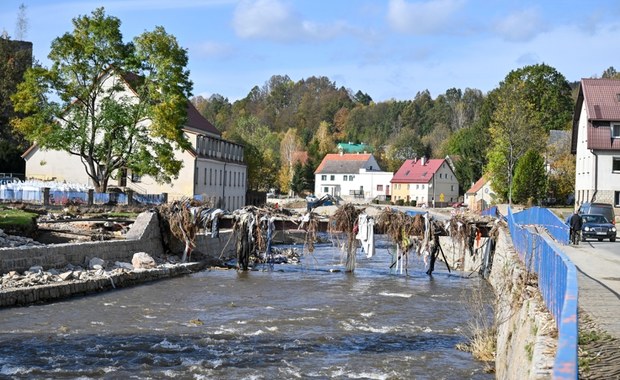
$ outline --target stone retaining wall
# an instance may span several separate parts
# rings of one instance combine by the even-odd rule
[[[493,266],[489,280],[496,293],[495,317],[497,330],[496,365],[496,379],[547,379],[551,378],[557,343],[557,332],[553,318],[546,309],[538,288],[535,275],[527,273],[524,266],[513,247],[510,236],[507,229],[501,228],[499,234],[493,262]]]
[[[163,266],[152,269],[146,269],[114,274],[109,276],[83,281],[75,281],[13,289],[5,290],[0,291],[0,307],[30,305],[28,304],[47,302],[79,295],[84,295],[109,290],[115,288],[119,288],[131,286],[137,284],[191,273],[203,269],[205,265],[202,263],[188,263]]]
[[[23,272],[34,266],[41,266],[46,270],[63,268],[69,264],[86,267],[90,259],[96,257],[109,262],[130,262],[135,252],[145,252],[154,257],[161,257],[165,255],[157,213],[145,212],[138,216],[123,240],[75,243],[35,246],[25,246],[14,248],[0,248],[0,275],[13,271]],[[0,289],[0,306],[13,306],[50,301],[76,295],[86,294],[186,274],[200,270],[206,266],[206,262],[195,262],[183,264],[165,264],[153,269],[136,270],[119,273],[107,274],[99,278],[81,281],[77,280],[12,289]],[[221,257],[227,258],[234,254],[234,242],[229,241],[233,231],[222,231],[219,238],[213,239],[209,236],[199,235],[196,240],[197,245],[196,250],[204,256],[216,258]],[[173,253],[178,255],[182,254],[183,244],[174,239],[170,247]]]
[[[497,329],[495,368],[497,379],[547,379],[551,377],[557,343],[557,332],[553,318],[546,309],[536,282],[535,275],[527,273],[513,246],[507,229],[501,227],[496,246],[491,273],[488,280],[495,291],[495,325]],[[474,255],[470,255],[468,250],[463,250],[461,245],[453,243],[450,237],[441,237],[440,242],[450,266],[467,272],[478,271],[483,255],[482,250]],[[482,239],[481,244],[487,239]]]
[[[145,252],[154,257],[164,256],[164,252],[157,213],[145,212],[138,215],[138,216],[123,240],[115,240],[59,244],[35,246],[26,246],[11,248],[0,248],[0,275],[13,271],[22,272],[33,266],[41,266],[47,269],[64,267],[68,264],[79,265],[86,265],[90,258],[97,257],[109,262],[121,261],[130,262],[134,252]],[[196,251],[213,258],[234,256],[235,242],[231,240],[232,230],[222,230],[219,238],[212,238],[208,235],[201,234],[196,236]],[[169,248],[174,254],[181,255],[185,246],[174,238]]]
[[[84,265],[90,258],[97,257],[110,262],[119,261],[130,261],[135,252],[146,252],[153,256],[161,256],[163,252],[161,237],[157,214],[149,212],[139,214],[126,236],[126,240],[120,240],[96,242],[88,242],[35,246],[27,246],[12,248],[0,248],[0,275],[12,271],[23,272],[34,266],[41,266],[47,269],[54,268],[62,268],[68,264],[79,265]]]

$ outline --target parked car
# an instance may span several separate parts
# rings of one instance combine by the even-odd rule
[[[451,207],[456,208],[467,208],[468,206],[462,202],[455,202],[451,204]]]
[[[583,222],[581,234],[582,236],[582,241],[586,241],[587,238],[594,238],[601,242],[604,239],[608,239],[612,242],[615,242],[617,231],[615,227],[604,215],[596,214],[585,214],[581,216]]]
[[[578,212],[580,215],[591,214],[602,215],[610,222],[615,225],[615,214],[614,209],[612,205],[607,203],[589,203],[587,202],[580,205]]]

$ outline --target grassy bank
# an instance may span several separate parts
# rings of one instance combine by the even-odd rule
[[[35,230],[36,226],[36,220],[37,214],[17,209],[9,208],[5,206],[0,206],[0,229],[1,229],[8,233],[15,233],[17,232],[21,234],[25,233],[29,233]]]

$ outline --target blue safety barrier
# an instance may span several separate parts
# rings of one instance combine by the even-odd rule
[[[40,204],[44,204],[44,192],[41,190],[30,190],[0,189],[0,201],[5,202],[16,202]],[[73,205],[77,206],[84,205],[88,205],[88,192],[76,191],[59,191],[55,190],[49,192],[49,204],[59,206],[68,206]],[[128,199],[127,194],[121,193],[95,193],[93,195],[93,204],[100,205],[107,205],[128,204]],[[133,193],[133,201],[137,204],[156,205],[163,204],[166,198],[163,194],[143,194]]]
[[[524,211],[513,214],[509,207],[507,220],[513,244],[521,259],[529,270],[538,274],[538,286],[547,307],[555,319],[558,330],[558,348],[555,356],[553,379],[567,379],[576,380],[578,376],[578,359],[577,348],[578,330],[577,309],[578,289],[576,269],[574,265],[562,251],[560,247],[550,239],[543,237],[534,230],[532,221],[541,220],[548,220],[544,211],[536,210],[528,212]],[[529,216],[533,220],[528,220]]]
[[[481,215],[487,216],[500,217],[500,215],[499,210],[497,206],[493,206],[493,207],[486,209],[481,212]]]
[[[570,232],[569,226],[550,210],[546,208],[536,207],[532,207],[513,214],[515,222],[522,225],[536,225],[545,228],[554,239],[562,244],[569,244]]]

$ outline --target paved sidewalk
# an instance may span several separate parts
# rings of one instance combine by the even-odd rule
[[[579,296],[578,300],[579,306],[589,314],[597,325],[614,337],[620,339],[620,256],[601,251],[596,251],[586,243],[581,243],[577,246],[561,246],[562,250],[576,266],[578,271],[578,278]],[[620,249],[620,243],[617,248]]]

